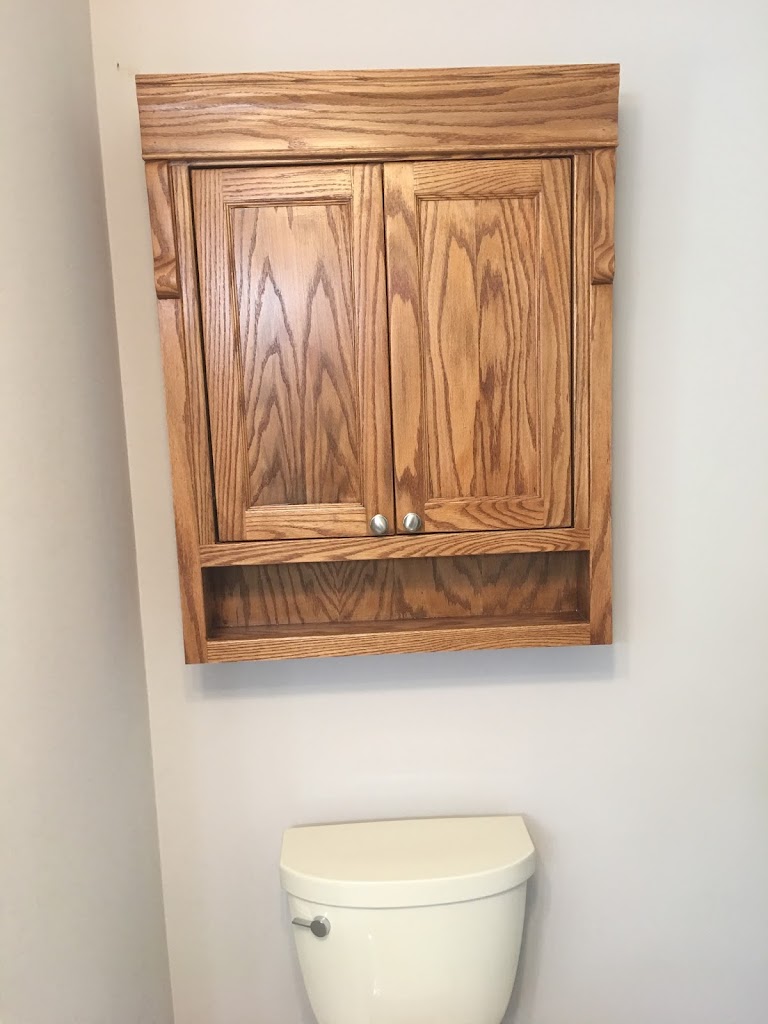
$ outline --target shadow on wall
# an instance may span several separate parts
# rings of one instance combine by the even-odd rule
[[[625,660],[627,647],[614,645],[606,647],[574,647],[411,654],[207,665],[187,671],[187,694],[192,699],[203,699],[272,696],[277,692],[287,695],[307,693],[338,693],[350,689],[366,691],[465,686],[469,677],[490,685],[597,682],[609,682],[615,678],[617,659]]]

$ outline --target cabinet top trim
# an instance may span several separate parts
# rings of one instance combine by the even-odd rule
[[[617,146],[619,67],[616,63],[533,67],[391,70],[225,75],[180,75],[136,76],[143,154],[146,160],[174,159],[207,162],[258,161],[293,162],[347,159],[397,159],[560,152],[567,150]]]

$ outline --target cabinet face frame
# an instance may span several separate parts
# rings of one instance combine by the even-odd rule
[[[137,77],[143,155],[145,159],[166,394],[185,652],[187,663],[373,652],[610,643],[612,634],[610,481],[613,218],[619,70],[617,64],[576,66],[222,76],[197,75],[141,76]],[[570,160],[572,189],[572,524],[570,528],[484,531],[450,535],[219,543],[217,533],[191,190],[191,171],[204,167],[383,163],[415,160],[504,159],[553,155]],[[305,634],[272,641],[209,637],[204,586],[205,566],[301,561],[326,561],[567,550],[588,552],[584,622],[489,623],[470,627],[402,629],[370,636],[351,628],[340,636]]]

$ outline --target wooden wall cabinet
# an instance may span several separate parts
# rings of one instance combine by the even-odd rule
[[[618,66],[581,66],[215,76],[141,76],[137,80],[165,376],[186,660],[192,662],[471,648],[611,643],[610,449],[614,167],[617,138]]]

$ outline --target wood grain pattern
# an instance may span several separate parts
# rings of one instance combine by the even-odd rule
[[[425,531],[441,533],[447,531],[520,529],[541,527],[544,517],[544,503],[541,497],[531,497],[511,498],[505,497],[500,499],[490,498],[432,499],[424,503]]]
[[[387,297],[389,313],[391,398],[395,475],[395,511],[397,522],[401,523],[406,513],[415,512],[423,518],[426,495],[426,439],[424,419],[424,389],[421,348],[421,299],[418,270],[419,260],[419,239],[418,216],[415,200],[414,165],[406,163],[384,165],[384,205],[387,264]]]
[[[243,631],[221,630],[208,641],[208,661],[215,662],[425,652],[586,645],[590,643],[589,624],[568,614],[558,615],[519,617],[512,620],[470,625],[471,619],[461,623],[433,621],[425,627],[419,622],[373,627],[369,624],[357,630],[348,626],[276,627]]]
[[[391,518],[391,469],[386,318],[380,169],[336,167],[209,170],[193,173],[208,372],[220,537],[225,540],[325,536],[366,535],[370,518],[379,512]]]
[[[158,302],[158,313],[163,359],[169,444],[173,490],[184,648],[186,663],[198,663],[207,661],[205,603],[198,549],[195,485],[193,467],[195,457],[190,444],[192,433],[190,419],[194,414],[189,405],[185,355],[183,314],[179,300],[163,299]]]
[[[305,537],[365,532],[367,521],[363,505],[358,452],[360,434],[355,373],[350,211],[352,185],[349,167],[240,170],[222,177],[221,196],[229,212],[229,231],[244,406],[242,422],[248,462],[244,537]]]
[[[442,199],[453,196],[463,199],[496,197],[503,199],[512,195],[517,197],[538,196],[542,187],[542,163],[537,160],[454,160],[446,163],[441,161],[414,164],[414,191],[423,199],[433,197]]]
[[[491,619],[519,614],[580,613],[578,581],[582,569],[586,571],[586,554],[577,552],[508,555],[260,565],[207,570],[207,604],[211,629],[238,627],[375,622],[453,618]]]
[[[244,387],[244,424],[248,463],[247,506],[361,503],[361,474],[358,456],[360,429],[356,396],[353,299],[351,269],[350,204],[313,204],[233,207],[230,211],[232,265]]]
[[[426,531],[493,529],[569,525],[571,518],[570,356],[571,352],[570,161],[564,160],[479,162],[472,182],[467,164],[385,165],[385,174],[397,518],[412,510],[423,516]],[[423,183],[430,197],[419,193]]]
[[[390,532],[394,530],[394,506],[389,341],[387,310],[383,197],[383,176],[381,166],[359,166],[352,167],[352,225],[353,237],[352,254],[356,320],[356,338],[361,401],[361,449],[363,502],[368,519],[377,513],[386,516],[390,525]]]
[[[572,297],[573,335],[573,526],[579,529],[587,529],[589,524],[589,358],[592,326],[590,305],[592,266],[591,218],[592,204],[592,156],[588,153],[575,155],[573,159],[573,293]]]
[[[618,67],[582,67],[144,78],[138,83],[166,388],[185,652],[187,662],[611,642],[611,324]],[[382,511],[394,527],[408,510],[424,516],[426,533],[370,537],[369,516]],[[264,166],[221,167],[242,161]]]
[[[201,545],[215,543],[216,536],[208,411],[201,334],[191,190],[188,167],[182,164],[172,164],[169,170],[176,228],[178,267],[183,321],[183,350],[186,385],[187,452],[194,491],[198,538]]]
[[[326,537],[363,536],[368,533],[368,516],[364,505],[353,502],[339,502],[331,504],[308,503],[303,505],[269,505],[246,509],[244,518],[246,538],[253,539],[268,537],[276,540],[292,538],[319,538]]]
[[[290,206],[310,201],[314,204],[321,204],[325,202],[348,202],[351,194],[351,170],[349,166],[339,165],[322,167],[297,165],[289,167],[237,167],[237,173],[224,175],[221,180],[221,194],[225,203],[230,207],[259,205],[266,206]]]
[[[592,324],[590,428],[591,496],[590,521],[590,599],[589,614],[592,644],[608,644],[612,643],[612,541],[611,518],[611,392],[612,370],[612,287],[606,284],[593,287],[592,304]]]
[[[423,534],[357,539],[316,540],[310,545],[303,541],[271,541],[206,545],[200,551],[201,566],[217,566],[303,562],[314,562],[473,555],[524,553],[543,551],[585,551],[589,549],[589,530],[554,530],[503,531],[451,534]]]
[[[550,160],[542,161],[543,180],[541,204],[541,287],[539,307],[539,339],[541,414],[541,455],[542,491],[545,503],[544,526],[570,525],[572,521],[571,379],[572,359],[572,241],[572,171],[571,160]]]
[[[565,149],[616,146],[619,66],[610,64],[539,67],[283,73],[278,74],[137,76],[137,89],[143,153],[147,159],[234,160],[350,159],[401,158],[561,151]]]
[[[490,200],[423,200],[419,203],[422,248],[423,332],[429,477],[427,493],[443,499],[517,495],[526,497],[539,495],[539,406],[537,305],[538,287],[539,215],[537,197]]]
[[[168,164],[164,162],[148,162],[145,166],[145,173],[151,226],[156,294],[158,298],[172,298],[180,296],[176,253],[176,248],[171,187]]]
[[[593,152],[594,199],[592,218],[593,260],[593,283],[609,283],[613,281],[614,273],[614,191],[616,160],[616,153],[614,149],[603,149]]]
[[[244,402],[238,340],[235,335],[229,264],[229,212],[222,195],[223,183],[228,172],[212,170],[191,174],[205,360],[215,488],[218,535],[220,540],[239,540],[245,538],[244,514],[248,504],[247,455],[243,410]]]

